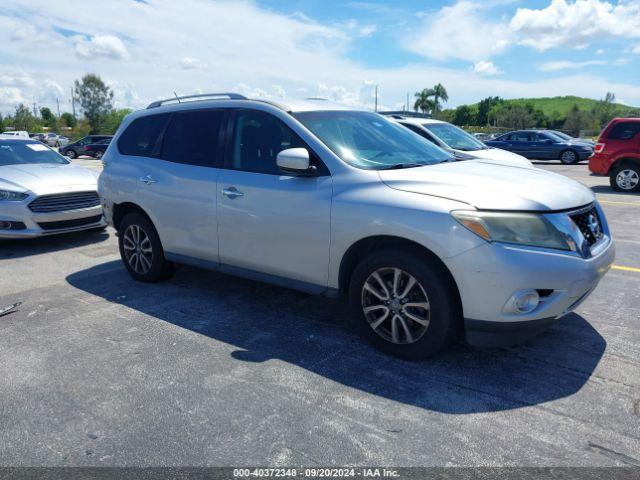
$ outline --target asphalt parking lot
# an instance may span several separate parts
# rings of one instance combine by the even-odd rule
[[[168,283],[150,285],[134,283],[121,265],[113,230],[0,244],[0,306],[22,301],[19,311],[0,318],[0,465],[193,466],[265,465],[528,466],[640,466],[640,195],[613,194],[606,178],[590,177],[585,163],[569,166],[544,161],[541,166],[578,180],[592,187],[605,209],[617,246],[617,263],[586,302],[542,335],[518,347],[506,349],[475,349],[462,344],[426,363],[408,363],[379,354],[361,342],[344,323],[345,309],[339,302],[183,266]],[[99,170],[99,161],[76,160]]]

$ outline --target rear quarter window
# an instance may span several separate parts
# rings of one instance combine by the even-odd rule
[[[157,157],[159,152],[159,139],[168,121],[170,114],[164,113],[165,114],[150,115],[135,119],[125,130],[120,137],[118,141],[118,148],[121,153],[125,155],[153,157]]]
[[[621,122],[613,126],[607,137],[608,139],[617,140],[630,140],[634,138],[640,131],[640,122]]]

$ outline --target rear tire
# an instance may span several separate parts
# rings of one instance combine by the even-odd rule
[[[576,151],[571,149],[567,149],[567,150],[562,151],[560,155],[560,161],[564,164],[568,165],[578,163],[580,159],[579,156]]]
[[[71,149],[70,149],[66,151],[64,155],[71,159],[77,158],[76,157],[77,155],[75,151]]]
[[[101,151],[97,151],[95,154],[95,158],[99,160],[102,158],[103,154],[103,152]]]
[[[356,327],[361,336],[380,351],[406,360],[419,361],[435,355],[455,340],[461,331],[462,319],[457,290],[448,273],[440,266],[419,255],[391,249],[372,253],[362,260],[354,270],[349,287],[349,301]]]
[[[610,176],[610,184],[613,190],[621,192],[640,192],[640,164],[634,163],[628,163],[612,169]]]
[[[153,283],[165,280],[171,277],[174,272],[174,265],[165,259],[164,252],[158,233],[150,220],[145,216],[139,213],[128,213],[120,223],[118,230],[118,240],[121,257],[126,269],[135,280],[149,283]]]

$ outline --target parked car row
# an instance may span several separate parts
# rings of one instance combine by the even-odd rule
[[[572,138],[565,135],[561,136],[550,130],[519,130],[507,133],[490,140],[485,141],[486,145],[510,151],[528,158],[544,160],[556,159],[565,164],[573,164],[589,158],[593,153],[593,143]]]
[[[442,122],[393,118],[317,100],[286,103],[248,99],[240,94],[216,94],[153,102],[147,109],[127,116],[114,139],[91,136],[60,149],[65,155],[103,155],[104,168],[96,186],[96,177],[35,140],[0,137],[0,238],[27,237],[105,226],[105,220],[117,230],[122,263],[135,281],[156,282],[170,278],[176,264],[190,264],[317,294],[343,297],[349,301],[357,330],[379,350],[413,361],[431,356],[462,335],[473,345],[495,346],[519,343],[577,307],[592,291],[613,262],[614,247],[604,214],[591,190],[571,179],[536,168],[520,155],[488,147],[456,127]]]
[[[100,159],[105,151],[112,137],[111,135],[90,135],[82,138],[59,149],[60,153],[65,156],[72,159],[84,155]]]

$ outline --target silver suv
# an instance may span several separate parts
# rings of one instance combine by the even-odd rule
[[[484,159],[454,162],[450,154],[407,129],[375,113],[354,110],[320,100],[286,103],[249,99],[237,94],[217,94],[153,102],[147,109],[127,116],[105,154],[99,189],[107,219],[118,230],[120,251],[125,267],[137,281],[155,282],[170,277],[176,263],[194,265],[317,294],[347,297],[360,334],[381,350],[410,360],[431,356],[463,333],[470,344],[497,347],[522,341],[572,310],[591,293],[614,260],[614,248],[605,217],[591,190],[571,179],[538,169],[496,164]]]

